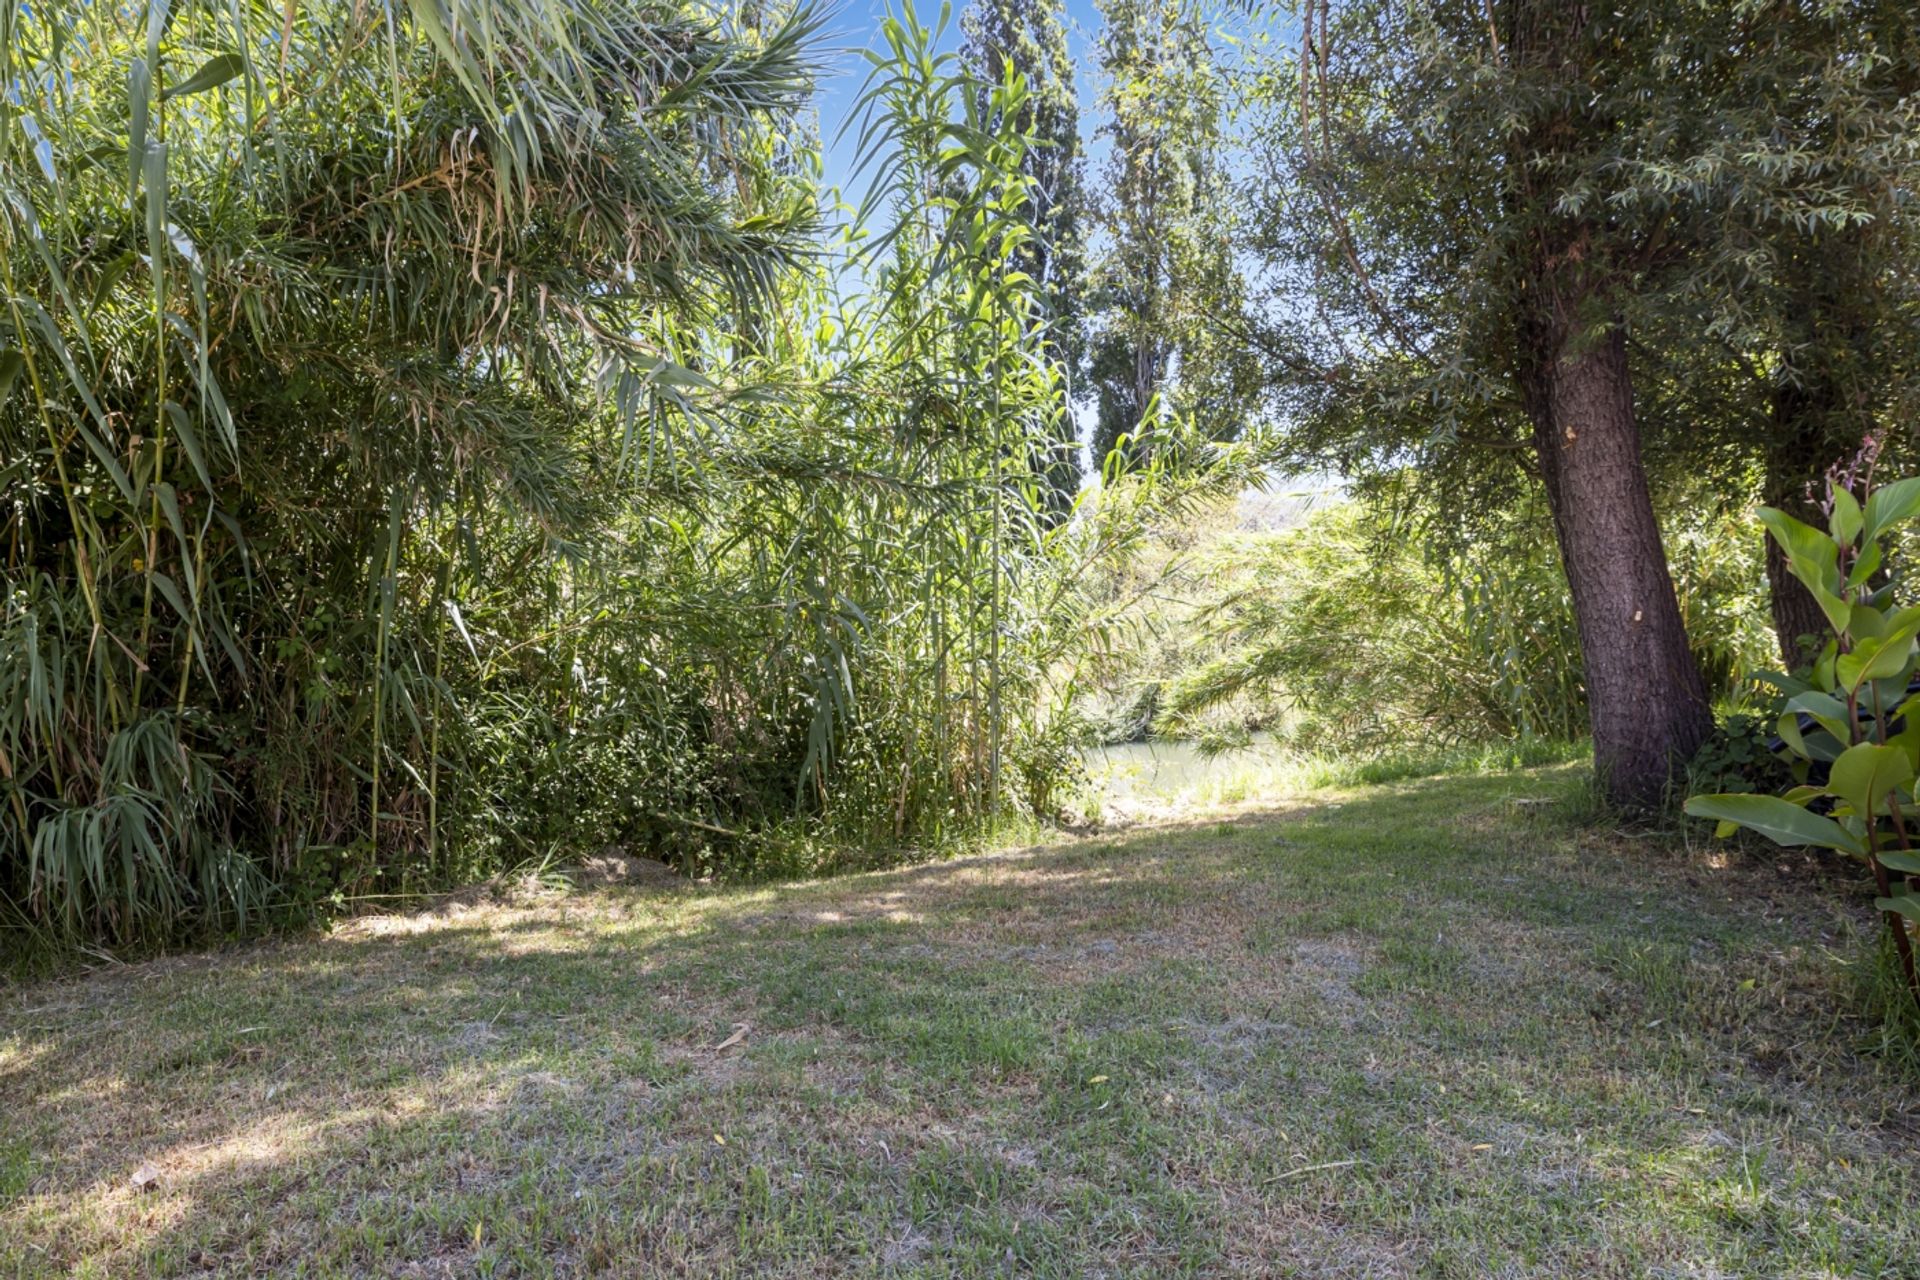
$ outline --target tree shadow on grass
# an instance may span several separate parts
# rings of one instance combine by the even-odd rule
[[[1408,1274],[1455,1257],[1605,1270],[1684,1262],[1737,1272],[1779,1248],[1869,1265],[1883,1247],[1913,1247],[1904,1089],[1849,1058],[1832,1026],[1832,971],[1795,933],[1836,913],[1809,898],[1787,919],[1754,917],[1720,880],[1597,858],[1579,835],[1513,808],[1514,783],[1421,779],[1306,810],[1149,827],[1011,853],[777,888],[656,895],[616,888],[356,922],[332,934],[27,988],[0,1008],[1,1143],[25,1141],[33,1171],[0,1211],[0,1262],[29,1273],[97,1264],[102,1274],[715,1274],[1226,1274]],[[1867,1234],[1800,1230],[1793,1204],[1837,1203]]]

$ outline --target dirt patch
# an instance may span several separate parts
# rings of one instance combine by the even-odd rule
[[[600,853],[583,859],[564,873],[575,887],[585,889],[615,886],[670,892],[686,888],[689,882],[664,863],[654,859],[631,855],[621,850],[611,848]]]

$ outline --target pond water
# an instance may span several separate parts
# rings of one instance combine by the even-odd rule
[[[1278,767],[1283,761],[1283,750],[1266,735],[1257,735],[1248,747],[1208,758],[1191,741],[1167,740],[1119,744],[1091,749],[1082,754],[1093,790],[1110,800],[1173,800],[1214,788],[1226,780]]]

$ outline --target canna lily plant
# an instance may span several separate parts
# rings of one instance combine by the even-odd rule
[[[1829,475],[1825,531],[1772,507],[1757,514],[1788,559],[1790,570],[1819,603],[1832,633],[1805,678],[1764,675],[1788,696],[1777,728],[1799,783],[1780,795],[1728,794],[1692,796],[1684,807],[1689,815],[1718,821],[1720,836],[1746,827],[1784,846],[1820,846],[1862,860],[1876,877],[1878,909],[1884,913],[1909,990],[1920,1001],[1912,933],[1920,917],[1920,851],[1916,850],[1915,782],[1920,770],[1920,713],[1920,701],[1906,705],[1920,634],[1920,606],[1894,608],[1894,584],[1887,573],[1887,538],[1920,512],[1920,477],[1871,486],[1872,443],[1859,460]]]

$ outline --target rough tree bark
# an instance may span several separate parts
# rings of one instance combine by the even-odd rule
[[[1873,390],[1886,371],[1875,357],[1878,295],[1873,228],[1803,233],[1783,242],[1780,262],[1781,282],[1789,302],[1769,409],[1763,501],[1820,528],[1827,522],[1819,507],[1829,469],[1856,456],[1875,427]],[[1827,620],[1809,592],[1787,572],[1785,553],[1768,537],[1766,559],[1772,618],[1781,655],[1789,670],[1809,664],[1830,635]],[[1800,641],[1812,635],[1811,651]]]
[[[1776,441],[1766,454],[1762,499],[1766,503],[1817,527],[1824,527],[1826,517],[1819,509],[1812,492],[1829,466],[1838,460],[1824,428],[1810,423],[1806,388],[1783,383],[1773,392],[1771,410]],[[1786,554],[1771,537],[1763,537],[1771,616],[1782,661],[1788,671],[1810,664],[1829,634],[1829,622],[1812,594],[1789,572]]]
[[[1515,211],[1529,231],[1515,280],[1516,370],[1570,588],[1581,643],[1597,773],[1610,801],[1629,809],[1654,805],[1713,727],[1700,672],[1689,649],[1643,467],[1624,333],[1611,299],[1622,275],[1603,212],[1567,212],[1561,200],[1567,182],[1588,171],[1589,152],[1605,152],[1612,122],[1594,113],[1586,85],[1607,53],[1590,30],[1591,8],[1548,0],[1514,0],[1507,54],[1516,72],[1546,90],[1541,111],[1517,137],[1512,155]]]
[[[1610,800],[1627,808],[1658,804],[1673,777],[1711,731],[1712,719],[1702,679],[1689,649],[1643,469],[1624,339],[1617,326],[1594,336],[1577,321],[1566,318],[1534,329],[1535,347],[1522,385],[1580,635],[1597,772]]]

